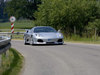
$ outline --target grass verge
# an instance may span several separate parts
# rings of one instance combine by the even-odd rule
[[[23,65],[23,56],[18,52],[14,49],[12,48],[10,48],[9,53],[8,55],[3,54],[2,56],[2,60],[1,73],[0,75],[19,75],[22,67]]]
[[[91,37],[89,38],[76,36],[74,36],[70,37],[64,38],[64,41],[69,42],[78,43],[82,43],[95,44],[100,44],[100,37],[97,37],[95,40],[95,37]]]
[[[17,29],[29,29],[33,27],[34,27],[34,21],[30,20],[18,20],[20,21],[15,21],[14,24],[14,28]],[[3,22],[5,23],[0,23],[0,29],[11,29],[11,22]]]
[[[12,39],[16,39],[23,40],[24,39],[24,35],[22,34],[18,35],[14,34],[12,35]]]

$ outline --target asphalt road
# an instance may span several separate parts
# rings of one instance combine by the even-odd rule
[[[24,45],[24,42],[22,41],[12,41],[12,47],[18,50],[25,58],[25,62],[24,69],[21,75],[100,75],[100,45],[93,45],[83,44],[67,43],[63,45],[41,45],[43,46],[39,45],[34,46],[28,45]]]

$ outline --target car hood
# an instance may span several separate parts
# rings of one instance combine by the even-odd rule
[[[41,36],[39,37],[48,38],[57,38],[57,34],[59,33],[37,33]]]

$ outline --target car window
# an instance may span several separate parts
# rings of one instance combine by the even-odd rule
[[[35,34],[36,33],[43,32],[56,32],[56,30],[51,27],[38,27],[34,29]]]

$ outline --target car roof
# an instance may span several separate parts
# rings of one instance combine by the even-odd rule
[[[38,27],[52,27],[50,26],[35,26]]]
[[[50,26],[36,26],[32,28],[32,29],[40,27],[48,27],[53,28]]]

